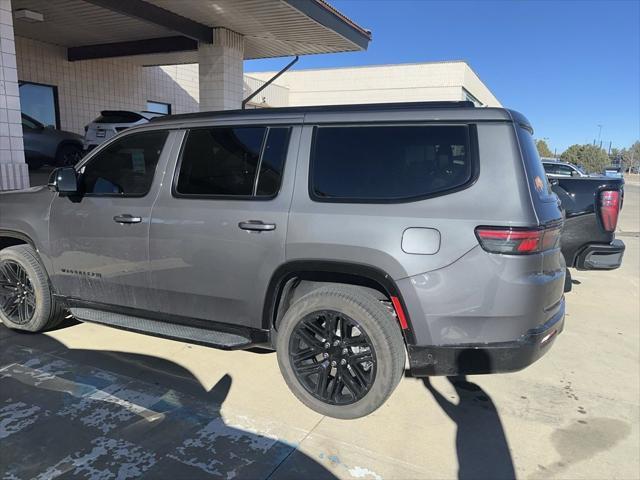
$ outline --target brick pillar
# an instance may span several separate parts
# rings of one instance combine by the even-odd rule
[[[9,190],[25,188],[29,187],[28,167],[25,162],[17,72],[15,47],[11,4],[11,0],[0,0],[0,190]]]
[[[243,74],[244,40],[243,36],[224,28],[214,28],[213,44],[200,43],[198,47],[199,67],[199,99],[200,111],[239,109],[243,98]]]

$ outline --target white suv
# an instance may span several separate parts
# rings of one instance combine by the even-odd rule
[[[543,166],[548,177],[554,178],[575,177],[586,177],[590,176],[580,167],[566,162],[561,162],[556,160],[548,161],[543,158],[542,160]]]
[[[112,137],[121,131],[133,126],[141,125],[147,122],[152,118],[164,115],[159,113],[143,111],[110,110],[100,111],[100,115],[92,122],[85,127],[85,136],[83,144],[83,148],[87,152],[91,150],[106,140]]]

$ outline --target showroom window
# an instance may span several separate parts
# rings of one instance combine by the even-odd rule
[[[146,111],[149,112],[158,113],[167,115],[171,114],[171,104],[167,103],[158,102],[152,101],[147,101],[146,107]]]
[[[194,129],[189,132],[182,153],[178,177],[174,193],[179,196],[201,196],[247,198],[269,198],[275,196],[279,190],[290,133],[290,127],[218,127],[206,129]]]
[[[21,106],[21,111],[25,114],[46,126],[52,126],[58,129],[60,125],[57,87],[50,85],[21,81],[19,84],[19,90]]]
[[[469,183],[474,175],[474,150],[471,135],[474,127],[465,125],[436,126],[426,125],[405,125],[401,126],[353,126],[315,127],[311,163],[310,194],[315,201],[375,202],[409,201],[460,188]]]
[[[142,133],[130,134],[114,142],[100,152],[87,164],[81,168],[81,180],[82,192],[89,195],[144,196],[149,192],[153,179],[156,167],[163,149],[168,133],[164,131],[156,131]]]

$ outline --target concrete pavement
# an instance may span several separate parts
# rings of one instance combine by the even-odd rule
[[[640,478],[640,295],[640,187],[628,185],[619,230],[627,249],[622,269],[610,272],[573,272],[574,290],[567,295],[567,324],[549,354],[524,371],[512,374],[470,377],[465,381],[404,379],[388,402],[374,414],[360,420],[342,421],[321,416],[305,408],[290,394],[278,370],[275,355],[252,352],[227,352],[86,324],[70,324],[44,335],[16,334],[0,326],[0,478],[51,478],[59,475],[75,478],[315,478],[394,479],[425,478]]]

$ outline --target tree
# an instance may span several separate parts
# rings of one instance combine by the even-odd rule
[[[588,144],[586,145],[582,145],[574,144],[562,153],[560,158],[564,161],[572,163],[581,166],[590,173],[600,173],[611,163],[605,150],[597,146]]]
[[[536,140],[536,146],[540,157],[552,157],[554,156],[545,140]]]
[[[617,159],[622,157],[622,152],[620,149],[613,147],[609,153],[609,156],[611,163],[614,163]]]
[[[620,154],[622,158],[622,164],[626,172],[627,171],[637,171],[640,167],[640,141],[636,141],[632,146],[627,149],[626,148],[621,151]]]

